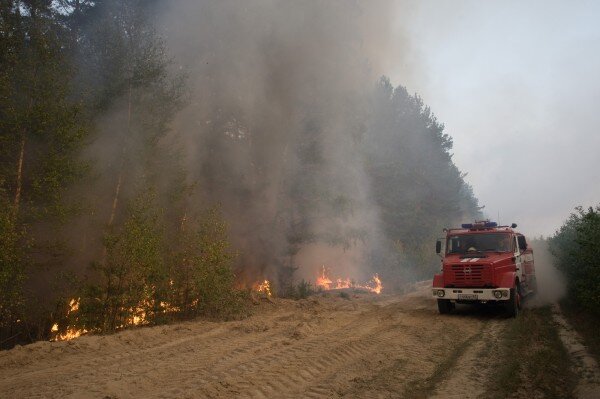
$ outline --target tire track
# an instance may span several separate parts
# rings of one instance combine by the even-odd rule
[[[218,323],[192,322],[174,326],[148,328],[102,337],[86,337],[67,343],[44,343],[10,352],[0,357],[0,397],[23,398],[95,397],[142,398],[230,398],[363,397],[395,397],[414,381],[427,378],[434,372],[436,359],[447,357],[452,342],[473,334],[483,324],[475,318],[466,328],[464,318],[438,316],[427,288],[424,292],[401,296],[365,296],[348,301],[337,297],[317,298],[298,302],[282,300],[259,308],[256,315],[239,322]],[[39,364],[34,363],[41,356]]]
[[[477,337],[469,340],[468,346],[464,352],[456,362],[450,375],[438,384],[431,399],[472,399],[483,397],[486,393],[489,378],[494,366],[494,356],[491,356],[490,349],[497,347],[502,333],[505,329],[505,323],[497,319],[486,321]]]

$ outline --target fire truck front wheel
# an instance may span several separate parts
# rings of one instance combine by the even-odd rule
[[[441,299],[437,299],[438,309],[440,314],[449,314],[455,307],[455,305],[449,300]]]
[[[506,304],[506,311],[509,317],[517,317],[521,306],[520,302],[521,298],[520,291],[518,287],[516,288],[510,288],[510,297]]]

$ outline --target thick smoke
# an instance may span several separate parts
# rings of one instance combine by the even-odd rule
[[[531,303],[532,306],[544,305],[557,302],[566,294],[566,286],[564,276],[556,269],[555,264],[556,260],[550,252],[548,246],[548,241],[542,239],[530,240],[530,244],[533,250],[538,291]]]
[[[366,278],[363,248],[373,246],[379,234],[378,216],[372,203],[360,145],[367,115],[366,98],[389,60],[393,8],[389,2],[287,1],[280,0],[204,1],[188,0],[169,5],[159,11],[161,28],[166,32],[167,47],[173,52],[174,58],[188,74],[191,103],[177,118],[174,131],[183,137],[190,183],[197,185],[196,195],[190,200],[190,207],[219,203],[225,215],[235,245],[239,250],[239,272],[250,281],[263,276],[283,280],[297,267],[297,276],[313,279],[322,263],[340,273]]]

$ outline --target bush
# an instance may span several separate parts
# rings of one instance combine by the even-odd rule
[[[302,279],[298,284],[296,287],[297,294],[297,298],[299,299],[303,299],[315,293],[315,291],[312,286],[311,283]]]
[[[171,268],[172,298],[171,302],[183,317],[192,317],[198,315],[213,317],[223,317],[227,318],[243,311],[248,298],[246,293],[235,289],[235,277],[231,266],[235,255],[230,248],[226,225],[217,209],[210,209],[200,219],[189,223],[189,225],[180,231],[179,244],[172,257],[173,262]]]
[[[600,314],[600,205],[595,208],[590,207],[586,210],[580,207],[569,218],[549,241],[550,252],[557,258],[557,266],[564,274],[567,280],[567,286],[569,297],[581,306],[594,313]]]
[[[247,294],[234,288],[235,278],[231,265],[234,255],[230,249],[226,226],[217,209],[210,210],[200,218],[184,222],[173,236],[167,237],[164,215],[152,191],[144,191],[129,205],[127,216],[122,228],[111,232],[105,239],[106,253],[104,262],[93,265],[99,275],[99,282],[93,282],[82,290],[76,320],[77,327],[89,331],[110,332],[136,324],[153,325],[166,323],[174,319],[185,319],[198,316],[229,318],[244,312],[248,302]]]

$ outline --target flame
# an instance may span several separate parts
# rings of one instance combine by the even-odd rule
[[[321,287],[325,290],[333,289],[331,287],[332,283],[332,280],[327,277],[326,274],[325,266],[323,264],[321,275],[317,278],[316,285],[317,287]]]
[[[180,307],[174,306],[167,302],[161,301],[160,304],[161,308],[163,308],[165,312],[170,313],[176,313],[181,311]],[[193,301],[197,303],[197,299]]]
[[[79,302],[80,298],[76,299],[71,299],[70,304],[69,302],[70,310],[67,312],[69,313],[77,311],[79,308]]]
[[[125,328],[132,325],[135,326],[151,324],[147,316],[146,310],[150,309],[154,309],[155,301],[146,299],[141,302],[134,308],[129,309],[131,316],[127,319],[125,323],[119,326],[118,328]],[[159,308],[155,313],[161,313],[166,314],[179,312],[181,309],[177,306],[175,306],[165,301],[161,301],[159,304]],[[191,303],[194,307],[197,303],[197,299]]]
[[[88,330],[84,329],[76,329],[71,327],[64,331],[66,332],[61,334],[57,334],[53,340],[56,341],[64,341],[71,340],[80,336],[88,332]],[[58,332],[58,325],[56,322],[52,327],[51,331],[54,332]]]
[[[72,326],[68,326],[64,333],[59,333],[59,328],[58,323],[54,323],[51,328],[51,332],[56,334],[52,340],[55,341],[59,341],[70,340],[78,337],[88,332],[88,330],[84,329],[78,329]],[[67,317],[73,313],[79,311],[79,304],[80,298],[72,298],[69,303],[69,308],[66,314]]]
[[[363,285],[357,283],[349,278],[339,278],[335,279],[335,282],[327,276],[327,271],[325,266],[323,264],[321,272],[316,281],[316,286],[320,287],[324,290],[341,289],[354,288],[363,289],[378,294],[382,293],[383,286],[380,277],[376,273],[369,282]]]
[[[335,289],[342,289],[349,288],[353,287],[354,283],[348,278],[344,279],[339,278],[336,280],[336,284]]]
[[[272,295],[271,285],[269,280],[265,279],[262,283],[256,283],[253,289],[257,292],[266,295],[267,297],[271,297]]]
[[[146,325],[151,323],[150,322],[147,317],[146,310],[154,307],[154,300],[144,300],[135,307],[127,309],[130,316],[121,324],[117,326],[117,329],[121,329],[130,326]],[[51,332],[55,336],[50,340],[55,341],[60,341],[71,340],[89,332],[87,329],[77,328],[74,326],[67,326],[65,332],[60,333],[59,323],[54,323],[51,328]],[[69,303],[69,309],[67,310],[66,317],[70,317],[78,318],[76,313],[79,309],[80,298],[72,298]],[[168,302],[161,301],[159,304],[161,309],[157,312],[166,313],[174,313],[180,311],[180,308],[172,305]]]
[[[140,303],[134,308],[130,309],[131,315],[130,317],[126,319],[124,324],[117,328],[124,328],[130,325],[135,325],[133,326],[148,324],[146,316],[146,309],[151,308],[152,304],[149,300],[145,300]]]
[[[367,286],[371,291],[377,294],[380,294],[383,288],[382,282],[377,273],[373,276],[372,282],[374,283],[374,286]]]

